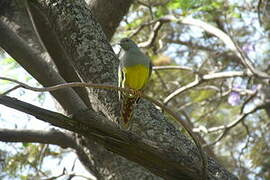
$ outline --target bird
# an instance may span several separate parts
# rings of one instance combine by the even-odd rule
[[[150,58],[141,51],[134,41],[128,38],[123,38],[119,43],[123,51],[120,54],[120,61],[118,71],[118,86],[122,88],[126,88],[131,90],[134,92],[142,92],[149,81],[152,71],[152,64]],[[122,103],[121,106],[121,124],[125,129],[129,129],[130,123],[132,116],[133,109],[137,103],[140,98],[134,93],[119,92],[119,98]]]

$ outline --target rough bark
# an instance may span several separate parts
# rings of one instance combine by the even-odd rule
[[[0,46],[8,53],[26,70],[44,86],[50,86],[65,83],[65,81],[57,72],[51,63],[46,62],[39,54],[39,53],[34,50],[22,39],[10,29],[9,29],[5,23],[0,22],[0,33],[2,36],[0,39]],[[66,113],[72,113],[78,109],[78,107],[85,106],[86,107],[77,94],[71,88],[68,88],[57,91],[51,92],[52,96],[56,98]],[[45,69],[47,71],[42,71]]]
[[[37,37],[27,13],[24,8],[21,4],[24,1],[18,0],[2,0],[0,3],[0,17],[6,17],[4,20],[9,27],[20,36],[20,38],[24,39],[31,48],[38,54],[42,56],[52,67],[55,64],[59,73],[66,82],[73,82],[80,81],[73,68],[67,61],[64,60],[68,58],[68,56],[60,50],[62,49],[52,44],[48,46],[44,49]],[[96,17],[101,24],[102,28],[105,32],[108,39],[111,39],[114,33],[122,18],[127,12],[133,0],[119,0],[115,1],[99,0],[87,0],[88,8],[92,9]],[[47,77],[46,72],[40,71],[38,77],[34,76],[42,85],[47,86],[62,83],[61,81],[48,82],[49,83],[42,81],[43,77]],[[74,88],[74,89],[82,99],[86,105],[90,105],[85,89],[79,88]],[[51,39],[56,39],[53,37],[48,37],[45,38],[48,42],[52,42]],[[52,61],[50,56],[46,53],[45,49],[54,57]],[[26,71],[35,71],[29,67]],[[48,30],[45,27],[43,30],[44,31]],[[64,97],[60,99],[64,99]],[[33,75],[32,73],[29,74]]]

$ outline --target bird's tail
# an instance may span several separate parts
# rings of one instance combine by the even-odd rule
[[[121,125],[122,124],[124,128],[128,129],[129,127],[130,121],[132,117],[133,111],[133,109],[135,105],[138,100],[138,97],[131,97],[127,95],[124,95],[123,97],[121,109],[121,117],[122,121]]]

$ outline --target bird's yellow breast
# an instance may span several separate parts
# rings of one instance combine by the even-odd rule
[[[135,66],[125,67],[123,68],[124,80],[124,86],[135,90],[139,90],[143,88],[147,82],[149,78],[149,68],[144,66],[145,65],[137,65]]]

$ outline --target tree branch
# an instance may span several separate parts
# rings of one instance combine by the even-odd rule
[[[75,149],[77,149],[77,145],[72,137],[58,130],[54,129],[48,130],[50,131],[36,130],[24,130],[8,129],[0,128],[0,141],[7,142],[18,142],[37,143],[50,144],[57,145],[63,148],[67,148],[69,147]]]
[[[127,13],[134,0],[119,0],[115,1],[101,0],[90,0],[92,1],[88,1],[90,9],[92,10],[93,14],[97,20],[101,25],[103,31],[106,35],[109,41],[111,39],[116,30],[116,29],[119,25],[122,19]]]
[[[24,4],[25,8],[28,13],[30,19],[34,28],[36,34],[39,38],[40,42],[44,47],[47,51],[51,57],[53,61],[57,67],[58,71],[63,78],[68,82],[79,82],[81,81],[77,74],[76,73],[73,65],[71,60],[66,51],[63,47],[56,33],[53,28],[53,26],[48,19],[45,9],[36,2],[34,1],[30,1],[26,0]],[[86,89],[82,88],[74,88],[74,89],[88,107],[91,105]]]
[[[156,39],[159,31],[162,26],[165,23],[162,21],[157,21],[151,31],[152,31],[150,35],[149,36],[148,40],[145,42],[141,42],[143,43],[138,44],[138,47],[145,48],[152,46]]]
[[[168,179],[179,179],[183,178],[188,179],[197,179],[198,172],[193,168],[187,166],[177,161],[171,156],[173,152],[168,152],[164,149],[160,149],[152,143],[133,134],[119,129],[101,117],[95,115],[96,113],[91,110],[80,115],[79,118],[72,119],[58,113],[46,110],[12,98],[5,96],[0,96],[0,104],[7,106],[32,115],[41,120],[49,123],[57,127],[72,131],[83,135],[103,145],[108,150],[119,154],[144,166],[154,173]],[[88,119],[91,118],[95,119],[94,122],[82,120],[84,118]]]
[[[78,157],[81,159],[85,159],[89,160],[88,156],[85,153],[81,147],[76,142],[73,136],[67,133],[64,133],[58,130],[54,129],[50,129],[49,131],[35,130],[22,130],[6,129],[0,128],[0,141],[5,142],[20,142],[35,143],[50,144],[59,146],[63,148],[71,148],[75,150],[80,156]],[[96,171],[95,167],[91,167],[89,170],[91,173],[97,177],[99,177],[98,172],[99,171]]]
[[[203,150],[198,138],[192,131],[192,130],[186,122],[179,119],[176,113],[175,113],[165,106],[157,101],[141,93],[139,96],[148,100],[164,110],[177,120],[180,124],[188,133],[193,140],[197,147],[200,155],[202,165],[205,178],[203,179],[205,179],[208,173],[207,170],[207,158],[206,154],[204,154]],[[104,85],[85,83],[69,83],[60,85],[52,86],[54,87],[38,88],[32,87],[20,82],[19,81],[8,78],[0,77],[0,79],[8,80],[12,82],[14,82],[20,85],[21,86],[14,86],[17,87],[22,87],[31,90],[40,92],[49,91],[54,91],[61,88],[70,87],[86,87],[84,86],[95,88],[107,89],[116,90],[124,92],[133,93],[133,91],[129,89],[122,88],[108,85]],[[0,95],[0,97],[4,95],[8,93],[4,92],[4,94]],[[11,90],[6,91],[10,93]],[[12,88],[13,91],[16,88]]]
[[[7,26],[4,22],[0,21],[0,32],[1,36],[0,41],[0,46],[8,53],[24,68],[35,78],[44,86],[49,86],[57,84],[65,83],[65,82],[54,69],[31,48],[16,34],[11,30]],[[65,88],[67,89],[62,89],[58,91],[52,92],[51,93],[58,101],[64,109],[70,114],[78,111],[82,109],[86,109],[86,107],[76,93],[70,88]]]

